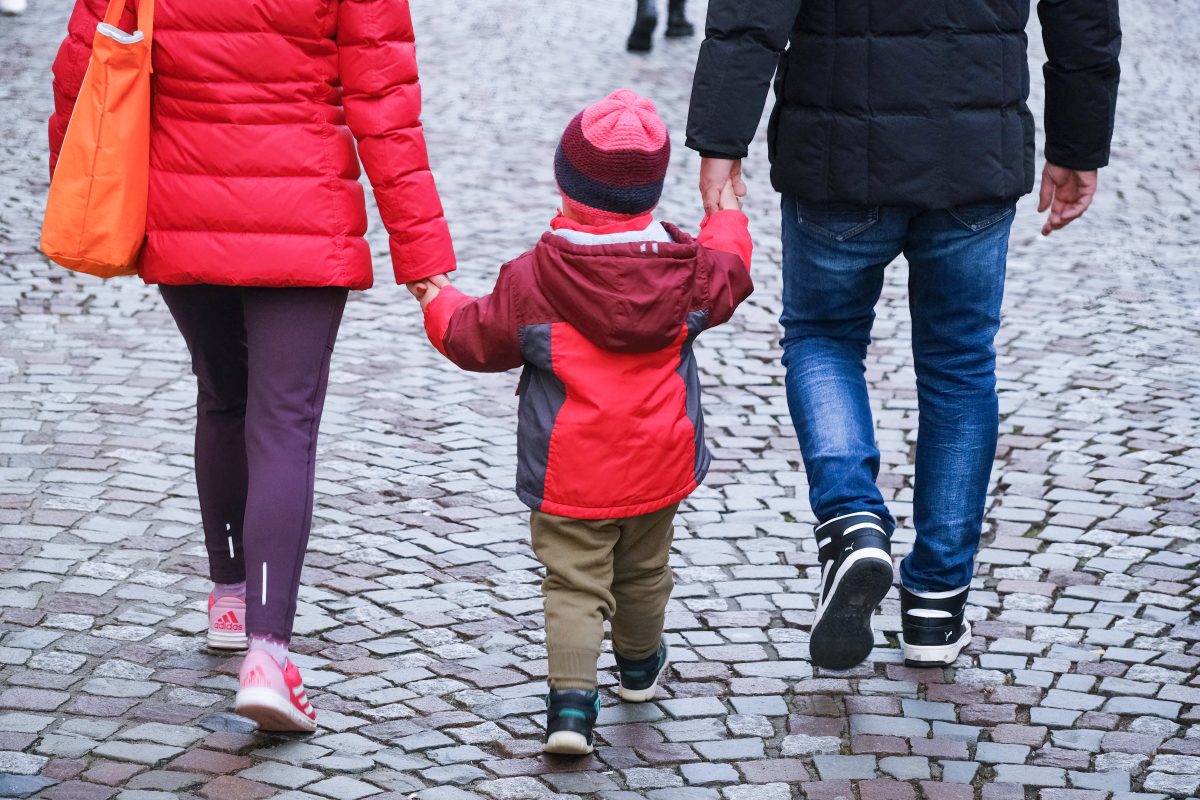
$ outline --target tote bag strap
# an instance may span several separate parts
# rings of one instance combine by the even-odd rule
[[[138,23],[138,28],[143,34],[148,45],[152,43],[154,22],[154,0],[140,0],[137,11]],[[103,22],[115,27],[119,26],[120,21],[125,9],[125,0],[110,0]]]

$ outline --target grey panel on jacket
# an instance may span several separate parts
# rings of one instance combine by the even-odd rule
[[[708,312],[700,310],[689,312],[687,319],[688,329],[688,336],[681,348],[680,361],[677,372],[684,381],[686,390],[686,413],[693,426],[695,434],[695,454],[694,473],[697,484],[701,483],[707,472],[711,463],[711,455],[706,444],[701,396],[702,390],[698,374],[698,366],[694,355],[693,346],[696,339],[708,326]]]
[[[527,362],[521,378],[518,417],[522,440],[518,449],[517,492],[521,500],[536,510],[540,508],[545,492],[545,484],[551,436],[558,414],[566,400],[565,386],[553,373],[550,324],[539,324],[521,327],[519,334],[522,353]]]

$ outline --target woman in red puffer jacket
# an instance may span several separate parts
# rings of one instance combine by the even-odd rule
[[[156,0],[153,61],[154,83],[147,235],[140,276],[160,289],[189,348],[198,384],[197,485],[214,589],[209,601],[209,645],[228,650],[248,648],[235,710],[274,730],[313,730],[316,722],[298,672],[287,657],[301,569],[311,522],[317,432],[326,391],[330,357],[349,290],[372,285],[372,263],[358,163],[364,163],[388,231],[396,280],[406,284],[454,269],[454,254],[424,144],[413,29],[407,0]],[[77,0],[66,39],[53,68],[56,109],[49,126],[52,170],[90,58],[91,42],[108,3],[103,0]],[[128,0],[122,29],[135,29],[137,0]]]

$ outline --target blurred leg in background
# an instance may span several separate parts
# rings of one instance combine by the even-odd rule
[[[627,43],[628,50],[632,52],[649,52],[653,46],[653,35],[658,23],[658,0],[636,0],[636,13],[634,25]],[[695,36],[695,28],[686,18],[686,0],[669,0],[667,24],[665,35],[669,38],[678,38]]]

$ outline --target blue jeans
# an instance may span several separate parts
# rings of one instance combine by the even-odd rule
[[[819,521],[866,510],[880,516],[891,529],[895,524],[875,483],[881,465],[863,366],[887,265],[902,253],[910,264],[909,297],[919,413],[914,493],[915,546],[900,566],[903,586],[918,592],[948,591],[969,585],[981,533],[988,482],[998,434],[994,340],[1000,320],[1009,232],[1015,207],[1014,202],[991,202],[942,211],[844,206],[812,206],[787,195],[783,199],[784,308],[781,319],[788,402],[808,475],[811,507]]]

